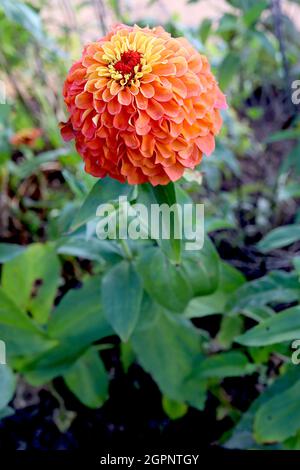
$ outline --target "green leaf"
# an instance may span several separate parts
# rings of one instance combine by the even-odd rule
[[[268,252],[274,249],[281,248],[292,244],[300,240],[300,224],[294,224],[288,225],[282,227],[278,227],[267,234],[257,245],[260,251],[264,252]]]
[[[248,346],[263,346],[292,340],[300,337],[300,306],[296,306],[288,309],[269,318],[263,321],[259,324],[242,335],[237,337],[236,341],[241,344]]]
[[[123,341],[127,341],[135,328],[139,316],[142,300],[143,290],[141,281],[134,268],[130,262],[125,260],[110,269],[105,275],[102,281],[102,299],[104,311],[107,319],[113,328]]]
[[[244,323],[242,316],[237,315],[235,316],[226,316],[225,314],[222,318],[220,329],[216,338],[218,343],[223,349],[227,349],[231,348],[233,342],[236,336],[240,335],[242,331]]]
[[[26,248],[26,247],[21,246],[16,244],[4,243],[0,243],[0,263],[4,263],[13,259],[23,253]]]
[[[300,141],[298,141],[294,147],[293,147],[289,153],[283,160],[280,169],[280,175],[285,174],[289,172],[289,170],[293,170],[293,174],[295,174],[299,175],[300,173],[300,163],[299,159],[300,151]],[[294,191],[295,193],[296,191],[296,185]],[[295,197],[299,197],[298,194],[297,196],[293,196]],[[300,136],[298,132],[298,137],[300,137]],[[283,190],[284,192],[285,188],[284,186]],[[299,190],[299,186],[298,184],[298,188]]]
[[[300,282],[300,256],[297,256],[293,258],[293,264],[296,272]]]
[[[99,356],[99,354],[95,348],[90,348],[79,358],[63,376],[64,380],[69,388],[80,401],[85,405],[91,408],[97,408],[101,407],[108,397],[108,377],[102,361]]]
[[[166,414],[170,419],[174,420],[178,419],[182,417],[186,414],[188,410],[188,406],[184,403],[173,400],[164,395],[162,398],[162,403],[163,409]]]
[[[232,314],[241,312],[253,307],[263,307],[270,304],[288,303],[299,300],[300,296],[298,277],[294,274],[277,271],[273,271],[267,275],[254,281],[249,282],[240,287],[231,297],[226,307]]]
[[[0,411],[8,405],[14,394],[16,385],[16,381],[15,377],[13,373],[9,367],[5,365],[0,365],[0,392],[1,390],[0,397]]]
[[[200,334],[188,321],[178,317],[161,312],[154,324],[150,327],[140,332],[137,328],[132,336],[131,340],[132,346],[137,356],[137,359],[144,369],[151,374],[153,378],[157,383],[163,394],[167,395],[171,399],[180,402],[185,402],[199,409],[203,409],[206,395],[206,382],[191,376],[195,366],[202,358],[202,340]]]
[[[143,330],[153,326],[154,323],[157,319],[161,311],[161,306],[158,304],[144,291],[140,312],[139,319],[136,328],[139,331],[143,331]]]
[[[145,250],[137,262],[137,269],[142,279],[145,289],[152,298],[161,305],[175,312],[182,312],[186,306],[193,294],[192,289],[185,274],[180,267],[171,263],[169,259],[159,248],[152,247]]]
[[[260,17],[262,13],[268,6],[268,2],[264,1],[260,1],[251,7],[244,13],[243,18],[242,18],[244,23],[247,28],[251,28],[258,20]]]
[[[2,8],[7,18],[21,26],[34,36],[37,41],[43,41],[44,37],[44,33],[42,28],[42,24],[39,15],[29,6],[17,0],[12,1],[10,0],[0,0],[0,8]]]
[[[1,409],[0,410],[0,420],[14,415],[15,411],[13,408],[6,406],[5,408]]]
[[[249,307],[245,307],[242,312],[243,315],[259,323],[264,320],[275,314],[274,310],[267,306],[255,307],[256,306],[251,306]]]
[[[219,70],[219,80],[220,86],[222,90],[226,90],[234,78],[238,73],[241,66],[241,63],[239,55],[233,52],[229,52],[225,57],[220,65]]]
[[[281,141],[293,139],[299,139],[300,137],[300,129],[286,129],[288,130],[283,130],[272,134],[267,138],[265,142],[268,143],[280,142]]]
[[[294,435],[300,428],[300,409],[299,404],[300,384],[300,380],[289,388],[268,401],[259,408],[255,417],[254,424],[254,435],[257,441],[262,443],[277,442],[281,442]]]
[[[113,332],[104,315],[101,303],[101,277],[95,276],[88,279],[81,288],[68,291],[54,311],[51,316],[48,325],[48,335],[53,338],[63,341],[68,341],[75,346],[78,342],[83,348],[95,341],[112,334]]]
[[[218,254],[213,244],[210,239],[206,237],[203,248],[199,250],[189,251],[183,251],[182,261],[180,268],[188,281],[193,291],[193,295],[199,296],[211,294],[216,291],[219,283],[220,267]]]
[[[261,448],[254,439],[253,431],[254,421],[257,412],[262,405],[270,400],[274,397],[278,396],[291,387],[299,380],[299,371],[296,366],[291,366],[283,375],[275,380],[272,385],[266,388],[251,405],[247,412],[242,415],[241,419],[236,426],[229,440],[226,442],[224,447],[231,449],[250,449]],[[286,408],[282,402],[282,409]]]
[[[39,155],[35,156],[29,160],[23,161],[17,168],[17,173],[20,178],[26,178],[34,173],[39,170],[42,165],[50,162],[57,161],[59,157],[66,156],[71,152],[69,150],[62,148],[52,150],[41,153]]]
[[[85,353],[86,349],[79,341],[76,343],[72,341],[65,340],[64,342],[55,346],[51,349],[32,358],[28,359],[28,355],[23,361],[21,359],[16,366],[25,376],[27,382],[34,386],[41,386],[59,376],[65,374],[68,370],[81,355]]]
[[[220,276],[217,290],[212,294],[193,298],[189,303],[184,313],[187,318],[201,317],[214,314],[222,313],[226,313],[226,305],[232,294],[245,283],[245,276],[236,269],[230,265],[224,262],[220,262]]]
[[[30,311],[37,322],[41,323],[45,323],[51,310],[58,287],[60,270],[60,264],[55,252],[55,248],[51,245],[33,244],[27,248],[27,250],[12,260],[7,262],[3,267],[2,274],[2,285],[3,289],[7,294],[21,309]]]
[[[195,368],[195,374],[200,378],[204,379],[213,378],[217,378],[222,379],[226,377],[237,377],[252,374],[256,370],[256,366],[248,361],[247,357],[242,353],[238,351],[231,351],[229,352],[220,353],[205,359],[201,362],[199,366]]]
[[[86,223],[90,220],[96,217],[97,207],[102,204],[113,203],[117,201],[120,196],[128,196],[133,191],[133,187],[128,185],[124,183],[119,182],[110,178],[105,178],[98,181],[97,182],[92,189],[81,207],[78,211],[72,224],[70,230],[73,231]]]
[[[122,260],[121,252],[117,244],[109,240],[99,240],[95,238],[88,239],[81,236],[74,236],[70,237],[65,237],[58,242],[57,253],[62,255],[73,256],[98,262],[98,263],[103,264],[105,260],[113,263]]]
[[[191,298],[195,295],[205,295],[210,294],[216,290],[219,282],[219,257],[211,241],[206,237],[202,250],[183,251],[181,262],[175,265],[159,248],[148,248],[141,256],[138,261],[137,268],[143,280],[145,290],[159,303],[168,309],[177,312],[183,312]]]
[[[47,349],[53,346],[54,342],[48,339],[44,332],[33,323],[26,313],[21,310],[7,295],[1,288],[0,291],[0,324],[1,338],[7,345],[7,351],[8,356],[29,355],[34,353],[38,353]]]
[[[199,30],[199,32],[200,38],[203,44],[205,44],[209,36],[212,26],[212,22],[210,19],[206,18],[201,22],[201,24]]]

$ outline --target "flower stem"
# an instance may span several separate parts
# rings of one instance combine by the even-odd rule
[[[126,259],[131,260],[133,259],[133,255],[131,250],[126,240],[122,239],[119,239],[121,245]]]

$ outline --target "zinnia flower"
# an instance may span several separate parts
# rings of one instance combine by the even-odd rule
[[[35,144],[37,140],[42,134],[42,130],[38,128],[32,128],[28,129],[23,129],[19,131],[12,136],[10,140],[10,143],[16,147],[25,146],[32,148]]]
[[[133,26],[117,25],[107,36],[86,46],[81,59],[70,68],[64,87],[63,94],[70,116],[68,122],[61,125],[62,136],[66,140],[75,139],[77,149],[85,161],[85,168],[88,173],[101,178],[108,175],[122,182],[126,181],[130,184],[139,184],[149,182],[153,185],[164,184],[178,180],[183,174],[186,168],[192,169],[200,163],[203,153],[208,155],[214,150],[215,142],[214,137],[219,132],[222,122],[219,110],[226,107],[226,100],[212,74],[206,57],[200,54],[183,38],[173,38],[161,26],[152,29]]]

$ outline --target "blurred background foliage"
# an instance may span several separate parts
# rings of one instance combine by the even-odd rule
[[[91,408],[101,408],[108,398],[109,380],[118,384],[125,380],[142,389],[149,385],[136,363],[153,376],[162,393],[147,419],[146,436],[152,418],[160,431],[181,433],[191,425],[195,426],[200,446],[204,425],[212,428],[203,445],[219,444],[229,448],[300,449],[299,405],[300,369],[291,363],[291,341],[300,338],[300,209],[300,134],[299,107],[291,102],[292,82],[300,78],[300,1],[256,0],[125,1],[109,0],[70,1],[40,0],[27,2],[0,0],[0,79],[6,86],[6,102],[0,105],[0,239],[0,261],[2,265],[0,308],[0,336],[14,347],[9,367],[0,366],[0,419],[0,436],[7,434],[8,416],[53,397],[49,412],[60,433],[76,432],[76,421],[87,412],[77,402]],[[181,183],[187,197],[206,205],[206,229],[220,255],[208,251],[210,272],[218,262],[220,279],[213,292],[202,292],[189,301],[180,318],[168,315],[158,323],[150,323],[153,305],[144,299],[142,310],[150,326],[141,325],[129,342],[119,342],[97,308],[100,277],[123,256],[119,246],[99,242],[86,234],[92,227],[81,226],[74,236],[66,236],[77,211],[95,183],[95,179],[84,173],[81,160],[72,147],[62,142],[57,123],[65,118],[61,90],[68,68],[80,54],[83,44],[103,35],[111,24],[118,21],[143,25],[163,25],[173,36],[186,36],[199,51],[207,55],[229,104],[215,152],[195,171],[186,174]],[[175,357],[192,378],[183,384],[170,359]],[[96,430],[105,420],[122,419],[100,414],[94,423]],[[168,346],[152,340],[162,333],[171,338]],[[150,353],[149,347],[166,352],[161,359]],[[143,411],[150,396],[146,395],[139,405]],[[201,362],[197,346],[199,331],[201,339]],[[154,293],[155,301],[167,308],[162,299]],[[101,198],[111,198],[111,188]],[[163,375],[159,367],[171,371]]]

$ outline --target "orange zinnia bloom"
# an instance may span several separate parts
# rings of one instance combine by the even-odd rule
[[[88,173],[101,178],[108,175],[122,182],[126,181],[130,184],[139,184],[149,182],[153,185],[164,184],[179,179],[187,168],[194,168],[201,160],[203,153],[209,155],[214,149],[215,143],[214,136],[219,132],[222,122],[219,110],[226,107],[226,100],[212,74],[206,57],[200,54],[183,38],[173,38],[161,27],[151,29],[134,26],[117,25],[107,36],[85,47],[82,58],[71,67],[64,86],[63,94],[70,116],[68,122],[61,125],[62,136],[66,140],[75,139],[77,149],[85,161],[85,168]]]
[[[29,129],[24,129],[16,133],[11,137],[10,142],[10,143],[16,147],[25,146],[30,147],[34,147],[35,144],[37,140],[42,134],[42,130],[38,128],[31,128]]]

